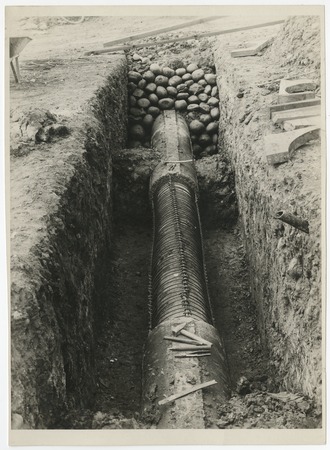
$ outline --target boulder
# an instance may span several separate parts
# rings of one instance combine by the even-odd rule
[[[192,63],[188,65],[186,69],[188,73],[192,73],[197,70],[198,70],[198,65],[194,63]]]
[[[186,69],[184,68],[179,68],[175,70],[176,74],[177,75],[181,77],[186,74]]]
[[[205,76],[204,77],[208,84],[212,85],[210,86],[215,86],[216,84],[216,75],[214,74],[205,74]]]
[[[159,65],[155,63],[154,63],[150,65],[150,71],[154,73],[157,77],[157,75],[161,75],[162,71]]]
[[[187,109],[187,102],[184,100],[177,100],[174,105],[175,109],[179,111],[183,111]]]
[[[199,134],[203,132],[205,129],[205,127],[203,123],[198,120],[192,120],[194,121],[190,122],[189,127],[190,131],[195,134]]]
[[[198,82],[200,80],[204,77],[204,71],[202,69],[198,69],[192,72],[192,78],[194,82]]]
[[[163,75],[167,77],[168,78],[170,78],[174,76],[176,72],[171,68],[169,67],[164,67],[162,70]]]
[[[174,104],[174,100],[171,98],[161,98],[163,99],[159,100],[159,108],[163,110],[168,110],[172,108],[173,108]]]

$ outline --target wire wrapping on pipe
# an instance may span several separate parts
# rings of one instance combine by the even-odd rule
[[[210,421],[214,420],[214,410],[206,407],[207,403],[214,402],[219,404],[228,398],[230,392],[225,351],[223,343],[215,327],[208,290],[200,219],[198,207],[198,187],[196,171],[192,158],[191,144],[187,125],[183,118],[174,111],[165,111],[155,120],[152,136],[152,145],[162,155],[163,161],[156,167],[151,176],[149,193],[153,214],[153,238],[148,291],[150,328],[143,361],[142,412],[147,417],[156,417],[157,428],[193,428],[203,428]],[[207,358],[197,359],[191,365],[193,354],[186,360],[177,359],[173,351],[173,343],[165,338],[172,334],[173,329],[183,322],[185,317],[191,319],[185,325],[189,331],[211,343],[211,350]],[[199,396],[190,396],[178,404],[170,403],[160,406],[160,401],[177,391],[181,391],[184,383],[189,384],[192,377],[202,381],[206,373],[217,382],[213,388]]]
[[[159,163],[152,176],[150,192],[153,214],[153,242],[151,270],[149,284],[149,308],[151,328],[169,319],[188,316],[208,323],[213,324],[213,318],[207,284],[200,220],[197,201],[197,178],[192,156],[191,145],[188,128],[182,117],[172,112],[165,112],[154,124],[152,141],[154,147],[163,152],[166,157],[166,162]]]

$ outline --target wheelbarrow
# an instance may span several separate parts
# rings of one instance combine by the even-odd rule
[[[14,77],[16,83],[20,83],[20,76],[19,63],[18,59],[21,52],[25,47],[32,39],[28,37],[11,37],[9,38],[10,42],[10,48],[9,52],[10,60],[10,64]]]

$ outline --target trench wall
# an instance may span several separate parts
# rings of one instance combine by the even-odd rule
[[[103,82],[91,87],[94,94],[84,108],[69,137],[40,150],[36,148],[23,159],[13,160],[11,166],[11,290],[12,382],[12,428],[51,428],[67,409],[73,407],[88,407],[92,398],[95,384],[94,345],[97,326],[97,305],[93,303],[94,274],[106,249],[111,245],[112,196],[112,152],[125,146],[127,119],[127,70],[125,57],[117,56],[107,61]],[[30,192],[31,206],[24,211],[25,192]],[[21,177],[21,171],[28,166],[28,175]]]
[[[321,355],[321,220],[321,171],[320,142],[316,141],[304,146],[294,154],[289,162],[275,167],[268,165],[264,154],[263,135],[278,132],[270,122],[268,107],[271,102],[276,102],[276,94],[262,95],[263,91],[255,86],[275,69],[267,59],[267,55],[233,59],[230,55],[230,49],[235,48],[245,36],[238,36],[237,41],[231,42],[219,41],[215,56],[220,97],[220,145],[230,161],[235,176],[236,192],[250,270],[252,295],[257,305],[260,331],[264,347],[268,349],[271,364],[282,389],[302,393],[320,403],[322,370]],[[275,212],[284,209],[309,221],[310,235],[274,219]]]

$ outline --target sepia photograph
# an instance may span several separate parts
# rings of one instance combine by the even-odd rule
[[[320,444],[325,442],[325,316],[326,148],[324,6],[7,6],[5,12],[6,172],[9,326],[9,439],[11,445],[126,445],[149,444]]]

